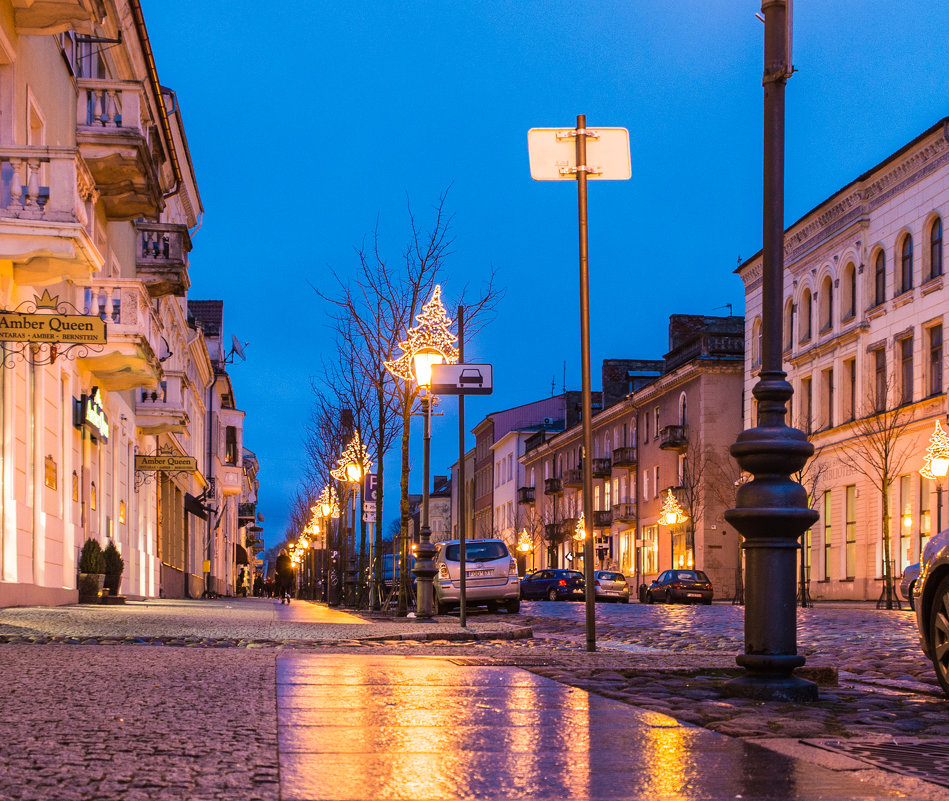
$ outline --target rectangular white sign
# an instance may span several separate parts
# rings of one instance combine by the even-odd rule
[[[569,127],[556,128],[533,128],[528,131],[528,144],[531,177],[535,180],[576,180],[576,138]],[[628,130],[624,128],[588,126],[587,133],[595,136],[588,136],[586,142],[587,180],[627,180],[631,178],[631,162]]]
[[[437,364],[432,366],[432,392],[437,395],[451,394],[462,395],[487,395],[492,393],[492,364]]]

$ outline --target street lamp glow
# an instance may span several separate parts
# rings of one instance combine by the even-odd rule
[[[431,386],[432,365],[441,364],[445,362],[445,358],[442,353],[434,349],[421,349],[414,354],[414,370],[415,380],[418,385],[427,389]]]
[[[668,526],[676,525],[684,522],[688,519],[688,515],[684,511],[674,496],[670,488],[663,502],[659,517],[659,523]]]
[[[584,515],[581,512],[581,516],[578,519],[573,536],[574,540],[581,542],[586,539],[586,532]]]
[[[936,420],[934,430],[931,436],[926,454],[923,468],[919,470],[920,474],[926,478],[933,480],[942,480],[949,472],[949,436],[942,428],[939,420]]]

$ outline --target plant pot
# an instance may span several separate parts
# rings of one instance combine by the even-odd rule
[[[79,603],[99,603],[101,593],[105,578],[104,574],[80,573],[77,584],[79,593]]]
[[[121,574],[106,574],[104,578],[104,587],[109,596],[118,596],[121,580]]]

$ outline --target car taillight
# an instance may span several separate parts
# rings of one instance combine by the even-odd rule
[[[517,561],[511,558],[509,569],[509,576],[517,576],[518,574]]]
[[[674,582],[669,585],[669,587],[675,589],[682,589],[683,585],[678,582]]]
[[[599,580],[595,580],[594,584],[598,587],[600,586],[600,582]]]
[[[448,568],[446,564],[442,563],[439,568],[439,575],[440,579],[446,580],[450,578]]]
[[[567,584],[566,580],[562,579],[561,578],[558,582],[558,586],[566,586]]]

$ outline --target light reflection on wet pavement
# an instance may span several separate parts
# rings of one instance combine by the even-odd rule
[[[460,666],[446,660],[378,655],[314,654],[297,652],[277,657],[277,700],[282,800],[289,801],[492,799],[564,800],[649,798],[654,799],[867,799],[899,797],[891,792],[747,743],[684,724],[668,716],[639,709],[514,668]]]

